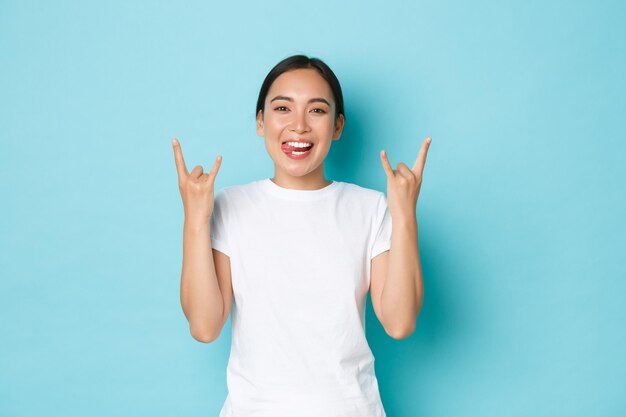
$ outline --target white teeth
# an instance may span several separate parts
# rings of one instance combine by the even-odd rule
[[[289,146],[301,148],[308,147],[312,145],[311,143],[295,142],[286,142]]]

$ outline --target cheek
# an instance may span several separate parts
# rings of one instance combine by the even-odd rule
[[[333,127],[333,121],[332,117],[311,116],[308,121],[309,125],[313,126],[317,129],[322,129],[326,130],[334,128]]]
[[[325,131],[332,133],[334,130],[334,121],[331,119],[333,118],[329,118],[324,121],[323,127]]]
[[[282,119],[278,117],[270,117],[266,119],[265,124],[266,129],[270,131],[279,131],[283,129],[286,124],[286,120]]]

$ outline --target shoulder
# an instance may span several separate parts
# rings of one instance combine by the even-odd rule
[[[217,210],[226,211],[234,215],[237,213],[245,213],[258,207],[264,203],[262,184],[262,180],[250,182],[243,184],[225,186],[214,192],[214,205]]]
[[[385,194],[382,192],[375,189],[368,188],[355,184],[347,182],[341,182],[342,190],[342,194],[350,198],[350,199],[357,200],[369,204],[378,205],[381,201],[385,199]]]
[[[261,181],[253,181],[245,184],[225,186],[214,192],[215,199],[220,198],[226,200],[231,200],[236,199],[249,194],[253,193],[258,190]]]

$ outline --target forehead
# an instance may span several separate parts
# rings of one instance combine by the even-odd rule
[[[269,90],[267,99],[270,100],[273,96],[277,94],[289,96],[295,99],[299,98],[316,97],[324,97],[330,102],[333,98],[332,91],[328,83],[319,73],[316,69],[312,69],[306,68],[287,71],[275,79]]]

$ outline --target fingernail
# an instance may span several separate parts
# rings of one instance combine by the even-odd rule
[[[430,144],[432,140],[431,137],[428,137],[427,139],[427,143],[429,143]]]

